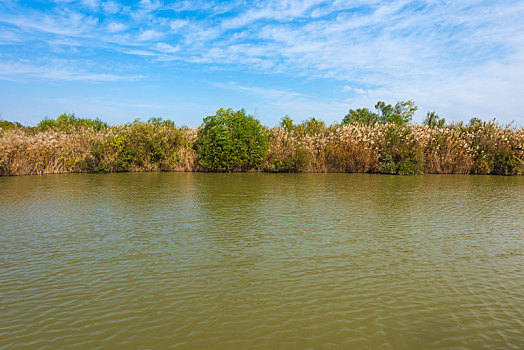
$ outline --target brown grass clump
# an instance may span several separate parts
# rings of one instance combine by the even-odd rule
[[[422,170],[424,173],[443,174],[465,174],[470,173],[473,165],[473,161],[471,149],[468,140],[464,136],[463,132],[455,128],[433,128],[426,126],[417,126],[412,128],[419,143],[423,146],[423,166]]]
[[[135,122],[135,123],[96,130],[89,127],[39,131],[16,128],[0,131],[0,175],[16,175],[91,172],[152,171],[193,171],[199,168],[195,160],[195,153],[192,147],[196,137],[196,131],[192,129],[174,127],[174,126]]]

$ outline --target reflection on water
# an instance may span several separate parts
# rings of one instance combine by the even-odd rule
[[[129,173],[100,175],[88,174],[0,178],[0,347],[63,347],[201,348],[385,348],[524,348],[524,177],[477,176],[380,176],[360,174],[263,174]]]

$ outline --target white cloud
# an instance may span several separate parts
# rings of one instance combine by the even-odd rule
[[[112,33],[122,32],[123,31],[127,29],[127,27],[125,24],[117,22],[109,22],[107,26],[107,30]]]
[[[142,41],[154,41],[159,39],[163,37],[165,35],[164,34],[153,29],[148,29],[140,32],[137,37],[137,40]]]
[[[352,105],[346,107],[361,107],[363,102],[373,105],[377,99],[390,100],[414,98],[422,108],[444,109],[446,114],[459,115],[485,113],[502,114],[508,119],[517,110],[523,110],[521,74],[524,69],[521,46],[524,41],[524,2],[513,0],[490,2],[479,0],[456,1],[414,0],[385,1],[375,0],[301,0],[244,2],[240,0],[227,2],[195,0],[166,4],[159,0],[143,0],[138,4],[124,6],[117,1],[83,0],[75,1],[57,0],[60,6],[43,10],[20,7],[15,1],[0,7],[0,43],[42,42],[50,48],[45,54],[51,57],[58,54],[57,43],[71,43],[81,52],[100,49],[131,54],[149,64],[154,60],[161,60],[168,66],[171,59],[211,69],[221,69],[299,79],[321,79],[331,82],[340,95],[329,102]],[[275,96],[274,103],[284,105],[285,90],[270,89],[266,91],[258,90],[257,96]],[[294,95],[288,101],[313,103],[312,99]],[[252,87],[229,86],[245,93],[257,93]],[[100,58],[99,66],[111,64]],[[21,71],[23,77],[30,73]]]
[[[59,35],[80,36],[84,36],[93,31],[98,25],[98,19],[91,16],[87,16],[81,13],[68,10],[63,10],[54,14],[43,14],[29,11],[22,15],[8,15],[0,18],[0,23],[6,23],[26,30],[37,31]]]
[[[0,79],[15,81],[31,80],[38,79],[52,80],[73,81],[105,82],[124,81],[131,81],[144,78],[142,76],[136,75],[131,76],[103,73],[97,73],[86,71],[81,71],[77,69],[71,69],[70,67],[58,66],[56,64],[46,65],[36,65],[25,62],[0,62]]]
[[[249,94],[255,98],[251,107],[264,114],[270,125],[276,124],[284,114],[288,114],[297,121],[301,121],[313,117],[321,118],[331,123],[338,122],[347,110],[348,105],[346,101],[341,101],[334,99],[323,99],[316,96],[311,96],[294,91],[254,86],[245,86],[232,82],[224,83],[216,82],[212,85],[218,88],[230,90],[245,94]]]
[[[365,90],[361,88],[353,87],[348,85],[344,85],[342,89],[343,92],[351,92],[358,95],[362,95],[366,93],[366,90]]]
[[[110,15],[118,13],[120,11],[121,7],[119,4],[114,1],[107,1],[102,3],[102,7],[104,12],[108,15]]]
[[[11,43],[18,42],[23,40],[19,35],[12,31],[6,30],[4,31],[0,31],[0,43],[2,43],[6,44]]]
[[[100,5],[100,0],[81,0],[81,3],[86,6],[90,8],[91,9],[97,9]]]
[[[213,86],[224,89],[246,92],[252,94],[257,95],[265,99],[283,101],[287,101],[297,99],[303,99],[307,97],[302,94],[296,92],[285,90],[276,89],[270,88],[264,88],[253,86],[246,86],[240,85],[234,82],[230,82],[226,83],[214,82]]]
[[[177,32],[188,25],[190,21],[182,19],[178,19],[176,20],[172,20],[169,25],[170,25],[170,27],[173,31]]]
[[[158,56],[156,55],[158,54],[153,51],[136,49],[122,48],[120,51],[120,52],[132,55],[143,56],[148,56],[153,57]]]
[[[156,48],[158,51],[166,53],[175,53],[179,51],[181,47],[177,46],[173,46],[165,43],[157,43]]]

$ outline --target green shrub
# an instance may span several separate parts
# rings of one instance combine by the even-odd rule
[[[87,163],[88,171],[95,172],[153,171],[170,170],[176,167],[177,154],[182,144],[182,132],[176,127],[172,121],[153,118],[147,122],[143,122],[137,119],[132,123],[112,127],[110,131],[104,134],[103,138],[95,141],[90,148],[90,156]]]
[[[43,131],[52,129],[61,130],[73,129],[84,128],[88,127],[98,131],[104,129],[108,127],[107,123],[106,123],[99,119],[78,118],[73,114],[67,114],[63,113],[55,119],[46,118],[40,122],[37,126],[39,130]]]
[[[405,175],[410,174],[418,174],[422,173],[423,152],[420,148],[409,126],[401,125],[391,125],[386,128],[384,138],[384,143],[381,150],[380,163],[380,173]]]
[[[270,170],[271,172],[288,173],[298,173],[303,172],[306,168],[308,164],[308,154],[306,150],[302,148],[297,148],[291,152],[286,156],[281,156],[277,159],[273,160],[271,169]]]
[[[519,163],[517,158],[511,150],[507,149],[508,150],[498,150],[493,153],[491,160],[491,174],[500,175],[514,175],[518,174]]]
[[[246,115],[244,108],[236,112],[232,109],[219,109],[215,115],[206,117],[202,126],[199,130],[195,144],[195,148],[197,155],[197,160],[204,169],[214,171],[245,171],[253,169],[259,166],[262,162],[266,154],[268,145],[268,136],[264,127],[252,116]]]
[[[0,129],[6,130],[14,128],[21,128],[24,126],[18,122],[13,122],[2,120],[0,118]]]
[[[474,162],[472,172],[473,174],[482,175],[487,175],[491,173],[491,170],[489,165],[485,158],[476,158]]]

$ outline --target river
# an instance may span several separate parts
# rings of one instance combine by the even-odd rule
[[[524,177],[442,175],[396,176],[361,174],[284,174],[122,173],[0,177],[0,348],[92,348],[293,349],[352,348],[359,349],[524,348]]]

